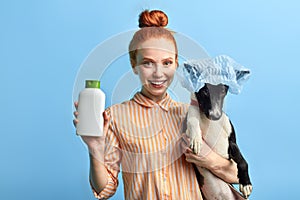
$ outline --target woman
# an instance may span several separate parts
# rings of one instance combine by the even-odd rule
[[[124,187],[125,199],[202,199],[201,192],[199,188],[192,163],[210,170],[216,175],[225,181],[231,183],[238,183],[236,164],[218,155],[212,151],[204,144],[199,155],[194,155],[188,147],[184,148],[182,125],[187,111],[188,105],[176,102],[168,95],[167,90],[173,79],[178,63],[178,52],[176,42],[171,32],[164,27],[168,24],[168,19],[166,14],[159,10],[147,11],[140,13],[139,22],[140,30],[135,33],[129,45],[130,62],[134,73],[139,76],[142,86],[141,91],[136,93],[131,100],[107,108],[103,115],[104,119],[104,137],[91,137],[83,136],[82,138],[89,148],[90,156],[90,182],[96,198],[103,199],[111,197],[116,191],[118,184],[118,175],[121,165]],[[74,124],[79,123],[76,118]],[[79,114],[74,112],[75,117]]]

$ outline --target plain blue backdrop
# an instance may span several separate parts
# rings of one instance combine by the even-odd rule
[[[139,0],[121,1],[80,0],[22,1],[0,1],[0,103],[1,107],[0,124],[0,199],[7,200],[25,199],[30,200],[70,199],[75,200],[94,199],[88,184],[88,153],[80,138],[76,136],[72,122],[73,116],[73,86],[81,65],[95,47],[114,35],[137,28],[138,14],[144,9],[163,9],[168,15],[170,20],[168,27],[188,36],[198,43],[212,56],[227,54],[252,70],[252,76],[245,86],[241,94],[237,96],[229,95],[226,101],[226,109],[237,129],[238,143],[250,166],[250,173],[254,187],[251,199],[299,199],[298,191],[300,175],[298,171],[300,167],[299,154],[299,121],[300,103],[298,102],[300,82],[300,66],[298,60],[300,52],[300,4],[297,0],[273,1],[261,1],[257,0],[245,1],[232,0],[224,1],[143,1]],[[130,70],[127,54],[115,61],[125,73]],[[120,176],[120,185],[113,199],[123,199],[123,185]],[[110,95],[108,84],[102,89]],[[120,73],[117,67],[111,74]]]

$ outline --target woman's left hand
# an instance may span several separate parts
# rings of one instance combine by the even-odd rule
[[[182,142],[183,144],[183,148],[185,149],[184,153],[186,157],[186,161],[192,163],[193,163],[200,167],[204,167],[208,169],[210,169],[212,166],[214,162],[214,158],[215,158],[214,154],[216,154],[206,143],[205,141],[202,141],[202,143],[199,155],[196,154],[192,151],[193,150],[186,145],[190,143],[188,142]],[[186,141],[189,139],[185,138],[183,139]]]
[[[205,141],[202,141],[202,144],[199,155],[194,154],[192,150],[188,147],[189,141],[188,137],[186,135],[182,137],[184,141],[180,144],[182,144],[183,152],[185,155],[187,163],[188,162],[193,163],[198,167],[203,167],[209,170],[214,174],[225,181],[225,182],[232,183],[238,183],[238,178],[237,174],[238,172],[236,163],[233,160],[224,158],[218,154],[213,151],[214,150],[210,148]]]

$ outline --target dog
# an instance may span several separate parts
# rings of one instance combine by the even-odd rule
[[[228,56],[220,56],[213,59],[208,59],[200,61],[184,62],[184,68],[186,75],[191,79],[194,87],[194,92],[191,92],[191,103],[188,110],[187,117],[187,128],[186,133],[190,140],[190,146],[194,153],[199,154],[202,144],[202,140],[208,144],[215,152],[227,159],[231,159],[235,161],[237,165],[240,190],[244,197],[237,195],[231,185],[218,178],[205,168],[197,167],[204,181],[200,185],[204,197],[209,200],[214,199],[227,200],[248,198],[252,191],[252,186],[248,171],[248,165],[241,152],[236,142],[236,135],[234,127],[229,118],[223,111],[224,100],[229,90],[233,93],[239,93],[240,89],[240,84],[248,78],[251,72],[246,69],[238,70],[239,66]]]

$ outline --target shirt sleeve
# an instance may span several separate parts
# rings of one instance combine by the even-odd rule
[[[105,149],[104,164],[106,168],[108,173],[107,180],[107,184],[103,190],[101,192],[97,193],[90,181],[91,188],[95,197],[98,199],[107,199],[114,195],[117,189],[118,183],[118,174],[120,171],[120,164],[122,155],[119,144],[119,141],[115,134],[116,132],[114,126],[114,121],[112,117],[110,112],[110,108],[107,108],[105,112],[107,113],[110,119],[108,132],[106,133],[105,138]]]

